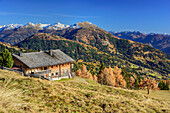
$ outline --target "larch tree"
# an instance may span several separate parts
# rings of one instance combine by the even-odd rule
[[[96,75],[93,75],[93,79],[96,83],[97,82],[97,78],[98,79]]]
[[[88,79],[93,80],[93,78],[92,74],[88,71],[87,70],[86,66],[84,64],[81,68],[81,71],[80,68],[78,71],[77,69],[76,75],[79,76],[83,78],[87,78]]]
[[[120,67],[119,69],[117,66],[116,66],[115,65],[113,73],[115,76],[115,80],[116,78],[115,83],[116,81],[115,86],[118,87],[124,87],[125,89],[126,85],[126,82],[123,77],[121,73],[122,72]]]
[[[135,79],[131,76],[130,75],[129,82],[130,88],[134,88],[135,84]]]
[[[101,83],[99,84],[103,85],[103,81],[104,77],[103,70],[99,73],[97,81],[99,82],[97,83]]]
[[[98,82],[101,83],[102,86],[103,84],[106,85],[114,86],[115,80],[114,76],[113,78],[113,73],[111,69],[107,68],[103,68],[105,69],[101,71],[98,77]]]
[[[121,69],[120,69],[116,66],[115,65],[114,72],[110,66],[108,68],[104,68],[104,70],[102,70],[98,77],[98,82],[102,84],[101,85],[103,84],[106,85],[120,87],[126,87],[126,82],[121,74]]]
[[[80,69],[76,71],[76,76],[80,76],[81,78],[81,74],[82,74]]]
[[[114,75],[111,67],[109,65],[109,67],[104,69],[104,80],[106,83],[106,85],[115,86],[115,75]]]
[[[87,76],[87,70],[86,65],[83,65],[81,68],[81,73],[83,78],[86,78]]]
[[[86,75],[86,78],[90,80],[93,80],[93,78],[92,74],[88,71]]]

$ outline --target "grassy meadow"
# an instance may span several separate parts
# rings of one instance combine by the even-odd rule
[[[150,92],[150,96],[146,94],[148,93],[144,90],[131,90],[119,88],[116,88],[108,86],[102,86],[99,84],[92,81],[80,78],[70,79],[66,79],[58,81],[50,81],[44,80],[37,78],[29,78],[16,74],[16,73],[3,70],[0,70],[0,112],[5,113],[7,112],[12,113],[20,113],[18,112],[26,113],[30,112],[35,113],[39,112],[42,113],[58,112],[65,113],[74,113],[85,112],[92,113],[96,112],[98,113],[103,112],[101,113],[110,112],[120,112],[118,113],[127,112],[132,113],[139,112],[143,113],[144,112],[150,113],[159,112],[170,112],[170,91],[161,91],[159,90]]]

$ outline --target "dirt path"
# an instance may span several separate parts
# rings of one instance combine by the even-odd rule
[[[74,78],[79,81],[84,83],[89,84],[85,79],[77,77]]]

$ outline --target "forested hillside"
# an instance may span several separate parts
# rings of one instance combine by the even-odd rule
[[[163,77],[163,79],[168,78],[169,68],[169,56],[162,52],[149,46],[134,42],[128,40],[120,39],[105,31],[100,29],[101,28],[92,28],[94,27],[89,28],[73,29],[72,31],[64,33],[61,36],[59,32],[51,34],[45,33],[40,33],[32,36],[17,44],[18,47],[22,47],[28,49],[39,50],[60,49],[70,56],[74,58],[77,61],[81,60],[80,61],[85,63],[89,65],[88,67],[95,67],[95,65],[99,65],[100,63],[104,62],[106,66],[110,66],[109,65],[112,67],[116,65],[117,65],[126,71],[130,74],[131,74],[135,73],[137,77],[138,76],[145,75],[151,77],[153,77],[159,79]],[[70,34],[71,32],[73,37],[68,39],[68,34],[72,35]],[[90,34],[91,38],[85,36]],[[81,38],[84,33],[84,37],[86,38]],[[92,33],[97,35],[91,35],[92,34]],[[75,30],[77,32],[72,32]]]

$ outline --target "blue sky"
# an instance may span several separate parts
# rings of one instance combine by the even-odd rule
[[[160,33],[166,33],[170,34],[170,0],[0,0],[0,25],[16,23],[21,24],[27,24],[28,22],[39,23],[55,23],[60,22],[66,24],[73,24],[78,22],[89,21],[106,30],[118,31],[133,30],[149,33],[151,32]]]

